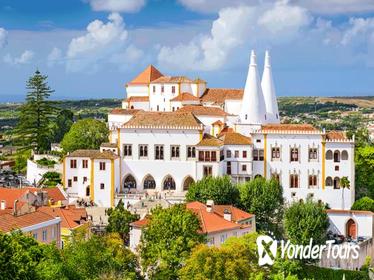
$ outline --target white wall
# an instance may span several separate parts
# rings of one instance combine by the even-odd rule
[[[340,213],[334,212],[328,212],[329,222],[330,222],[329,229],[333,232],[346,236],[346,226],[348,219],[352,219],[356,222],[357,228],[357,236],[373,238],[373,214],[362,213],[353,211],[351,212]]]
[[[148,85],[127,85],[126,89],[127,97],[128,98],[134,96],[148,96]]]

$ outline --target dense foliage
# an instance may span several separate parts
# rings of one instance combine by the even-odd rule
[[[51,171],[50,171],[43,174],[42,179],[42,186],[45,187],[54,187],[60,184],[62,184],[62,181],[61,174],[57,172]]]
[[[326,233],[329,225],[328,218],[324,205],[319,203],[314,202],[311,200],[307,200],[306,202],[300,201],[292,203],[290,207],[285,210],[284,219],[284,223],[285,231],[286,235],[290,241],[294,244],[302,244],[306,245],[309,244],[311,237],[313,240],[313,244],[323,244],[326,239]]]
[[[121,199],[115,208],[109,208],[107,213],[109,217],[108,220],[108,225],[106,229],[107,232],[114,232],[119,234],[125,244],[128,244],[129,240],[130,224],[131,223],[139,219],[139,216],[131,213],[131,212],[125,209],[124,204]]]
[[[213,200],[215,204],[222,204],[239,205],[239,191],[236,185],[233,184],[229,176],[217,177],[213,177],[209,176],[191,184],[186,195],[186,201],[199,201],[205,204],[209,200]]]
[[[362,197],[362,198],[355,201],[351,208],[353,210],[359,210],[370,211],[374,212],[374,201],[372,198],[366,197]]]
[[[374,146],[367,146],[363,147],[356,148],[355,155],[355,179],[356,187],[355,185],[356,193],[356,199],[360,198],[364,196],[368,196],[374,199]]]
[[[266,180],[263,178],[256,178],[239,186],[240,193],[240,203],[243,210],[256,215],[256,226],[258,230],[262,230],[273,233],[279,237],[281,231],[280,227],[283,214],[283,190],[277,180]]]
[[[61,143],[61,146],[65,152],[70,152],[74,151],[78,149],[98,149],[103,142],[108,141],[108,130],[105,123],[97,120],[91,119],[84,119],[78,121],[72,125],[68,133],[66,133]]]
[[[142,242],[140,249],[142,264],[144,270],[150,275],[152,279],[177,279],[179,269],[181,268],[185,261],[189,256],[192,249],[197,245],[205,241],[204,236],[198,233],[200,226],[198,218],[194,213],[187,209],[184,204],[178,204],[166,209],[157,208],[153,210],[148,223],[142,234]]]

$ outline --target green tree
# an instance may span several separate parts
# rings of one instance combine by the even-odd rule
[[[198,218],[194,213],[187,209],[184,204],[179,204],[163,210],[159,207],[154,209],[147,225],[143,231],[140,247],[140,251],[143,269],[147,272],[151,279],[178,279],[178,271],[188,257],[193,247],[205,241],[205,236],[199,234],[200,226]]]
[[[217,177],[208,176],[198,181],[191,184],[186,195],[186,200],[190,202],[191,201],[199,201],[205,204],[207,200],[213,200],[215,204],[222,204],[239,205],[239,191],[236,185],[233,184],[229,176]]]
[[[340,179],[339,184],[342,189],[342,209],[345,209],[344,197],[344,193],[345,189],[350,189],[350,182],[348,178],[348,177],[345,176]]]
[[[131,213],[131,212],[125,209],[124,204],[121,199],[114,209],[111,209],[113,208],[108,209],[108,224],[107,229],[106,227],[107,232],[115,232],[119,234],[125,244],[128,244],[129,240],[130,224],[131,223],[139,219],[139,216]]]
[[[52,142],[57,143],[61,142],[64,136],[70,129],[74,122],[74,116],[73,112],[67,109],[63,109],[58,112],[58,113],[54,122],[52,125],[53,137]]]
[[[71,152],[78,149],[98,149],[103,142],[108,141],[108,130],[104,122],[92,119],[84,119],[78,121],[72,125],[68,133],[66,133],[61,143],[61,147],[63,148],[65,152]]]
[[[351,208],[353,210],[357,210],[370,211],[374,212],[374,200],[368,197],[363,197],[360,199],[355,201]]]
[[[27,161],[31,156],[31,150],[21,150],[16,152],[15,161],[14,171],[18,173],[26,173],[27,165]]]
[[[15,129],[15,142],[23,146],[24,149],[32,149],[39,152],[48,150],[50,146],[51,125],[55,110],[48,99],[50,94],[54,92],[47,84],[47,76],[43,75],[37,70],[33,76],[29,78],[26,86],[28,91],[25,103],[20,107],[19,120]]]
[[[355,155],[355,178],[356,200],[364,196],[369,196],[370,198],[374,198],[374,146],[367,146],[363,147],[356,148]]]
[[[292,203],[290,207],[285,210],[284,220],[284,224],[286,235],[291,242],[295,244],[305,245],[309,244],[311,238],[313,238],[313,244],[323,244],[326,239],[326,234],[329,223],[327,214],[325,210],[325,206],[323,204],[314,202],[312,200],[308,200],[305,202],[301,201]]]
[[[42,186],[45,187],[54,187],[58,185],[58,184],[62,184],[61,174],[57,172],[51,171],[50,171],[43,174],[42,179]]]
[[[279,236],[281,232],[281,222],[283,215],[283,190],[277,180],[267,180],[263,178],[256,178],[239,186],[241,208],[250,213],[254,213],[256,216],[256,227],[260,230],[273,233],[277,236]]]

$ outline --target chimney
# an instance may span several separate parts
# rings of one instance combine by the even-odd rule
[[[17,199],[14,201],[13,210],[13,215],[16,216],[17,216],[17,204],[18,200]]]
[[[225,209],[224,212],[224,216],[222,217],[226,220],[231,222],[232,220],[232,215],[230,210],[229,209]]]
[[[207,200],[206,207],[207,212],[213,212],[214,201],[212,200]]]
[[[5,200],[2,200],[0,205],[0,209],[3,210],[5,210],[6,206],[6,204]]]

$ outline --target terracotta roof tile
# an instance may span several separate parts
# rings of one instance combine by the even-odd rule
[[[116,143],[103,143],[99,146],[101,147],[108,148],[117,148],[118,147]]]
[[[70,206],[63,208],[62,206],[61,208],[57,207],[49,207],[45,206],[38,208],[38,210],[47,214],[54,217],[60,217],[61,219],[61,227],[71,229],[78,227],[82,224],[86,222],[88,217],[87,214],[86,210],[83,208],[76,208],[75,206],[69,205]]]
[[[224,145],[248,145],[252,144],[252,142],[251,138],[245,136],[239,133],[233,132],[228,132],[226,133],[220,134],[220,135],[219,139],[223,141]]]
[[[197,97],[187,92],[184,92],[170,100],[171,101],[199,101],[201,100]]]
[[[36,188],[21,188],[23,189],[8,188],[0,187],[0,201],[4,200],[6,204],[5,207],[9,209],[13,209],[14,201],[16,200],[20,200],[25,194],[29,192],[33,192],[37,190]]]
[[[344,140],[348,139],[345,132],[343,131],[330,131],[326,133],[326,138],[329,140]]]
[[[151,82],[154,83],[193,83],[193,81],[187,77],[183,76],[163,76],[156,79]]]
[[[35,212],[25,214],[17,216],[4,212],[2,213],[0,217],[0,231],[7,232],[9,232],[16,229],[21,229],[30,226],[56,219],[54,217],[43,212],[39,211],[35,211]]]
[[[86,149],[88,150],[77,150],[72,152],[65,157],[84,157],[96,159],[117,159],[118,157],[117,155],[110,151],[105,151],[101,152],[98,150],[92,150]]]
[[[201,97],[201,101],[203,102],[207,102],[221,105],[224,104],[225,100],[241,100],[243,96],[243,89],[237,89],[217,88],[207,88]]]
[[[206,147],[210,146],[219,147],[224,145],[223,141],[209,134],[204,134],[203,139],[195,146],[202,146]]]
[[[221,117],[229,115],[221,109],[217,107],[209,107],[198,105],[189,105],[181,108],[177,111],[184,112],[191,112],[196,115],[204,116],[219,116]]]
[[[265,124],[267,125],[262,125],[261,128],[262,131],[303,131],[314,132],[318,132],[319,130],[313,126],[309,124]]]
[[[189,127],[195,129],[202,129],[202,124],[192,113],[188,112],[182,112],[179,111],[175,112],[140,112],[138,113],[126,123],[125,122],[124,127],[133,127],[156,128],[172,128]]]
[[[150,65],[142,72],[130,82],[129,81],[128,85],[147,84],[158,78],[163,76],[163,74],[157,69],[152,65]]]
[[[133,115],[139,112],[139,111],[143,111],[144,110],[134,109],[126,109],[117,108],[113,109],[110,113],[110,114],[125,115]]]
[[[131,223],[130,225],[134,227],[141,228],[145,227],[148,224],[149,220],[146,216],[145,218],[139,220]]]
[[[249,218],[251,218],[255,215],[246,212],[242,210],[231,205],[214,205],[213,208],[214,212],[222,217],[224,216],[224,212],[227,208],[232,215],[232,220],[235,222],[237,222],[248,219]]]
[[[218,120],[212,123],[212,125],[215,125],[222,126],[225,124],[220,120]]]
[[[54,187],[50,188],[44,188],[40,189],[47,192],[48,196],[49,199],[53,199],[54,202],[67,200],[67,199],[60,189],[57,187]]]
[[[149,97],[147,96],[132,96],[124,100],[126,102],[149,102]]]

